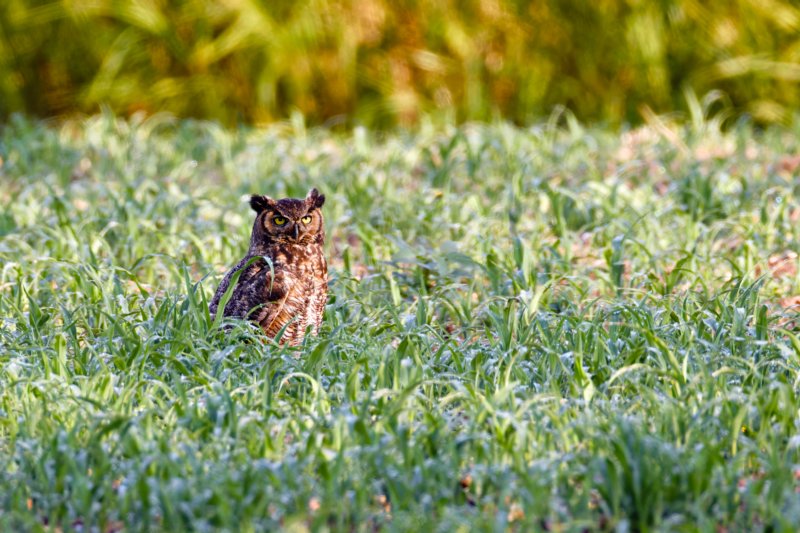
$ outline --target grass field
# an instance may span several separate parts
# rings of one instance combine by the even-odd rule
[[[682,126],[651,119],[653,127],[617,132],[583,127],[565,115],[523,130],[502,124],[375,134],[360,128],[345,136],[304,128],[300,119],[268,129],[226,130],[212,123],[176,122],[162,116],[125,121],[106,114],[53,127],[17,117],[0,130],[0,523],[2,531],[628,531],[796,531],[800,525],[800,322],[792,305],[800,303],[798,131],[787,126],[759,132],[743,121],[723,134],[698,104]],[[224,270],[243,256],[253,217],[244,200],[249,193],[301,197],[313,186],[324,193],[332,290],[321,335],[294,349],[252,340],[252,331],[228,339],[207,316],[206,303]]]

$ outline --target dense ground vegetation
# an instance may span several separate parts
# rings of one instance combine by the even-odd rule
[[[104,102],[120,113],[169,111],[179,116],[219,120],[227,125],[263,123],[286,118],[297,108],[311,124],[359,124],[373,128],[415,124],[421,116],[437,115],[458,120],[489,120],[498,115],[526,126],[535,117],[549,114],[553,105],[567,105],[581,120],[641,123],[640,105],[648,105],[658,113],[687,109],[681,91],[687,85],[701,95],[712,89],[724,90],[736,112],[746,112],[763,122],[788,120],[793,110],[800,109],[800,7],[791,0],[400,0],[225,0],[8,0],[0,3],[0,121],[16,110],[44,117],[97,112]]]
[[[211,123],[136,116],[127,122],[106,114],[54,127],[15,117],[0,133],[0,529],[11,531],[471,531],[796,531],[800,523],[800,344],[794,304],[798,302],[798,131],[785,127],[759,132],[743,121],[724,134],[698,104],[690,121],[619,132],[584,128],[568,115],[524,129],[502,124],[377,135],[361,128],[342,136],[293,124],[231,132]],[[321,335],[298,348],[280,348],[245,328],[226,337],[209,318],[205,303],[224,269],[242,257],[253,219],[244,199],[252,193],[300,197],[313,185],[325,194],[332,290]]]

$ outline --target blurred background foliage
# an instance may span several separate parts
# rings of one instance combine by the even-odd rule
[[[310,124],[359,124],[379,128],[413,124],[425,116],[455,121],[507,118],[521,124],[550,113],[554,105],[566,105],[582,121],[641,122],[643,104],[657,113],[687,110],[686,88],[699,95],[718,88],[728,97],[724,104],[734,116],[745,112],[761,122],[787,121],[800,105],[800,10],[795,2],[779,0],[393,0],[3,0],[0,4],[0,121],[17,110],[42,117],[94,113],[105,103],[120,114],[167,111],[181,117],[216,119],[227,125],[261,123],[284,119],[298,109]]]

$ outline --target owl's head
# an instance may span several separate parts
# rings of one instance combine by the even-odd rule
[[[312,189],[304,200],[294,199],[289,198],[277,200],[265,196],[253,195],[250,200],[250,206],[257,214],[253,229],[251,245],[261,245],[275,243],[281,243],[303,245],[315,243],[320,245],[324,243],[324,221],[321,210],[325,200],[325,196],[318,193],[317,189]]]

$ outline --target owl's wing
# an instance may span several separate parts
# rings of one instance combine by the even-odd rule
[[[258,323],[262,321],[272,312],[273,302],[283,297],[284,293],[281,289],[279,273],[274,280],[272,273],[263,261],[258,261],[246,267],[242,273],[224,310],[224,316],[247,318]],[[220,300],[230,283],[230,279],[226,275],[227,280],[223,280],[212,303],[214,305],[218,306]],[[231,278],[238,269],[234,269],[230,274]]]
[[[209,303],[209,312],[212,318],[216,315],[220,300],[228,288],[234,274],[243,268],[246,263],[247,257],[241,261],[229,271],[226,274],[221,281],[212,299]]]

